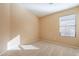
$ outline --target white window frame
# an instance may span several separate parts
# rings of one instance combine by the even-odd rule
[[[70,14],[72,15],[61,16],[59,20],[60,24],[59,22],[59,31],[61,36],[62,36],[75,37],[76,35],[76,15],[74,14]]]

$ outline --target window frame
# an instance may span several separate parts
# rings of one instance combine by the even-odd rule
[[[75,14],[71,14],[67,15],[61,16],[59,18],[59,32],[60,36],[65,37],[76,37],[76,18],[77,15]],[[73,21],[75,21],[74,23],[75,23],[74,25],[70,25],[62,26],[60,25],[61,23],[62,18],[61,20],[62,16],[63,17],[68,17],[72,15],[75,17]],[[62,34],[61,30],[62,32],[61,28],[64,28],[65,26],[65,28],[69,26],[71,29],[72,27],[75,28],[71,30],[74,30],[74,35],[73,36],[71,35],[62,35]],[[69,20],[64,20],[64,22],[67,21]],[[72,18],[73,18],[73,17],[72,16]],[[66,19],[67,19],[68,18],[66,18]],[[71,18],[71,20],[72,20],[72,19]],[[65,33],[65,32],[64,31],[64,33]]]

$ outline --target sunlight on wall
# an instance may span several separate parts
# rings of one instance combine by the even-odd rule
[[[36,49],[40,49],[36,47],[37,46],[31,45],[21,45],[20,43],[20,39],[21,41],[20,35],[17,35],[17,36],[8,42],[7,46],[7,50],[29,50],[32,49],[30,50]]]
[[[8,42],[7,46],[7,50],[20,50],[19,46],[20,44],[20,35],[17,35],[17,36]]]

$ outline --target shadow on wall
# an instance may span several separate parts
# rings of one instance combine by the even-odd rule
[[[29,45],[21,45],[20,40],[21,42],[21,37],[22,36],[18,35],[15,37],[7,43],[7,50],[28,50],[39,49],[39,48],[35,47],[37,46]]]

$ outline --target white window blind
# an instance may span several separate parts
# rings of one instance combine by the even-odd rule
[[[75,23],[76,19],[76,15],[66,15],[68,16],[64,16],[60,17],[60,26],[59,24],[60,30],[59,28],[60,32],[60,35],[63,36],[70,36],[75,37],[75,35],[76,29],[75,31],[76,24]]]

